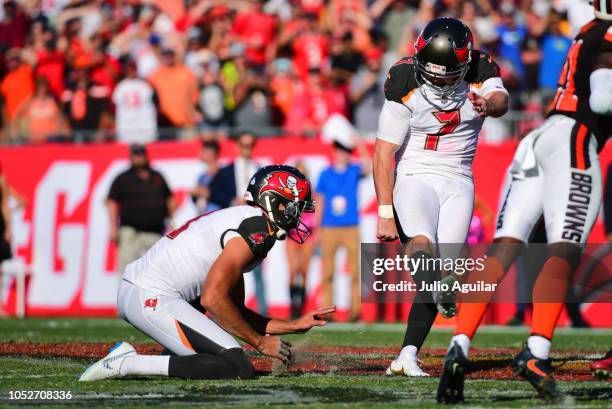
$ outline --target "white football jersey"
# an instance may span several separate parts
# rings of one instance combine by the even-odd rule
[[[249,271],[262,261],[274,244],[276,239],[269,231],[267,222],[260,208],[249,206],[236,206],[202,215],[189,221],[162,238],[140,258],[127,266],[123,278],[141,288],[158,294],[177,297],[190,301],[197,299],[201,294],[203,284],[212,265],[219,255],[227,241],[235,237],[243,237],[254,254],[254,262],[245,272]]]
[[[506,91],[499,75],[499,69],[487,54],[474,50],[472,62],[464,80],[451,96],[443,100],[427,91],[427,86],[421,87],[416,83],[413,58],[406,58],[399,61],[391,68],[385,87],[386,100],[379,121],[378,138],[401,146],[396,154],[397,174],[416,174],[423,173],[472,178],[472,163],[476,149],[479,133],[485,120],[477,115],[467,94],[471,91],[482,96],[492,91]]]

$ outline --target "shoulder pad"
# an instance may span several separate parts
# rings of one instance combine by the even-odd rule
[[[414,59],[411,57],[406,57],[396,62],[390,69],[384,86],[384,90],[386,99],[394,102],[403,103],[403,98],[410,94],[411,91],[415,90],[418,86],[415,77]]]
[[[256,261],[263,260],[276,241],[276,237],[269,230],[268,224],[264,216],[254,216],[245,219],[241,222],[237,229],[231,229],[229,230],[237,232],[247,243],[253,254]],[[221,243],[223,243],[223,238],[224,234],[221,238]]]
[[[478,50],[474,50],[472,53],[472,58],[465,79],[468,83],[481,83],[491,78],[500,77],[500,68],[488,53]]]

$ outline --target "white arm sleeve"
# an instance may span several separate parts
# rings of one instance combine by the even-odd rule
[[[402,104],[392,101],[386,100],[381,111],[379,118],[377,138],[401,146],[410,127],[410,121],[412,114],[409,108]]]
[[[475,92],[479,95],[484,96],[491,92],[502,92],[508,94],[507,90],[506,90],[500,77],[493,77],[484,81],[480,89],[477,89]]]
[[[589,100],[590,109],[595,113],[608,116],[612,115],[612,69],[606,68],[602,68],[594,71],[590,76],[590,82],[591,94]]]

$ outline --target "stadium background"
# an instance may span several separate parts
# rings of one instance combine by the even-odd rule
[[[222,140],[221,162],[226,163],[236,156],[235,145],[229,138],[245,127],[260,136],[254,155],[261,163],[282,162],[293,163],[304,158],[313,181],[331,158],[331,147],[317,135],[326,118],[337,112],[348,117],[370,144],[373,130],[360,127],[372,112],[361,121],[360,101],[351,99],[351,82],[371,60],[380,62],[379,76],[373,83],[379,94],[387,67],[402,55],[410,54],[415,35],[429,19],[447,14],[462,18],[473,28],[478,46],[487,49],[501,65],[503,78],[511,93],[511,111],[503,120],[487,120],[475,164],[476,193],[495,211],[501,180],[519,138],[540,122],[561,67],[548,65],[564,51],[553,52],[544,45],[562,46],[589,16],[586,1],[461,1],[457,0],[389,1],[203,1],[64,1],[4,2],[0,32],[3,123],[0,162],[10,184],[26,198],[27,208],[13,213],[13,244],[15,256],[11,267],[28,271],[26,310],[28,315],[113,315],[117,279],[114,260],[116,248],[108,242],[108,225],[104,202],[111,179],[127,165],[128,141],[116,131],[114,117],[118,108],[111,103],[112,92],[126,73],[129,59],[136,62],[139,73],[160,64],[164,50],[174,49],[179,63],[184,61],[200,91],[205,87],[204,76],[210,76],[223,87],[223,121],[210,125],[201,114],[175,121],[161,112],[157,119],[160,141],[149,145],[153,165],[165,175],[180,205],[174,224],[190,219],[196,211],[187,195],[203,168],[198,160],[199,138]],[[16,115],[18,105],[29,100],[41,75],[49,83],[50,97],[57,105],[55,128],[33,133],[24,114]],[[263,267],[270,313],[287,315],[288,289],[285,255],[282,244],[274,249]],[[96,92],[97,103],[90,106],[93,119],[84,124],[74,115],[72,86],[77,72],[89,74],[88,93]],[[360,188],[362,242],[375,242],[376,206],[372,181],[369,177]],[[3,298],[7,311],[14,312],[16,283],[9,267],[4,275]],[[597,325],[612,326],[610,305],[586,306],[587,317],[597,318]],[[316,255],[309,270],[309,303],[315,302],[320,280],[320,260]],[[346,310],[348,286],[341,266],[336,279],[336,300],[341,310]],[[504,323],[512,313],[513,306],[497,305],[488,316],[489,322]],[[606,240],[601,214],[589,241],[602,243]],[[601,155],[602,170],[612,161],[612,153],[609,145]],[[20,72],[13,76],[8,60],[18,55]],[[187,111],[206,110],[196,95]],[[315,71],[323,85],[315,90],[309,81]],[[377,317],[367,305],[362,318],[370,321]],[[9,3],[15,5],[16,14],[7,19]],[[248,280],[247,297],[253,298],[252,281]],[[491,238],[493,225],[486,225],[487,239]],[[304,105],[304,101],[318,101],[317,106]],[[316,49],[317,57],[302,51]],[[285,35],[291,39],[280,45]],[[388,320],[404,318],[391,315]]]

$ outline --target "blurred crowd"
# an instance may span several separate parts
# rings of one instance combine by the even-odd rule
[[[247,129],[257,136],[287,134],[316,135],[332,113],[348,117],[362,135],[374,134],[383,97],[382,89],[388,68],[402,56],[411,55],[416,35],[427,22],[436,16],[455,16],[466,22],[475,33],[476,47],[489,51],[501,66],[503,79],[511,93],[511,109],[540,115],[555,88],[566,52],[577,29],[593,17],[587,0],[129,0],[4,0],[0,12],[0,89],[2,118],[0,139],[5,143],[79,142],[116,140],[131,143],[146,143],[160,139],[200,138],[207,140],[235,135]]]

